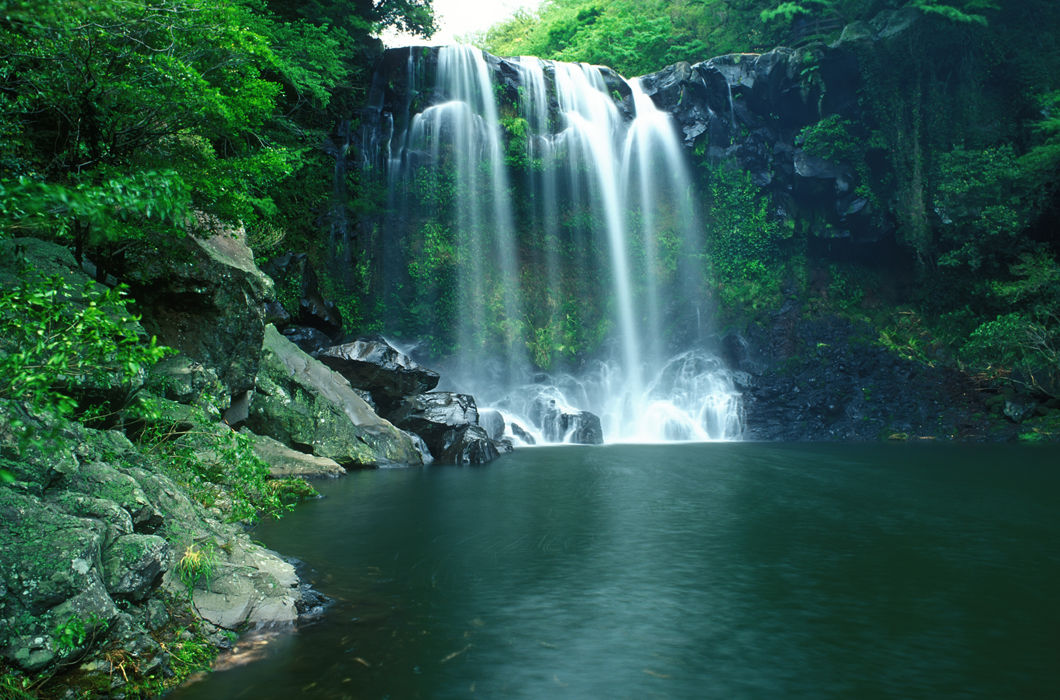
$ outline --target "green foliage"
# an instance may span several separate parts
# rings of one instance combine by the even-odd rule
[[[0,667],[0,697],[4,700],[33,700],[36,696],[28,691],[30,684],[30,680],[23,676],[18,676],[12,673],[6,672],[2,664]]]
[[[292,506],[302,502],[318,498],[321,494],[307,481],[300,478],[271,479],[268,483],[279,502],[287,506]]]
[[[158,346],[153,338],[146,340],[140,337],[138,319],[127,308],[123,289],[107,289],[93,283],[75,287],[60,277],[45,278],[27,271],[16,287],[0,291],[0,396],[28,402],[39,408],[70,415],[84,402],[85,387],[115,388],[124,387],[123,395],[130,396],[146,368],[158,361],[169,350]]]
[[[759,14],[759,18],[763,23],[778,22],[789,24],[797,17],[804,16],[810,16],[823,10],[830,9],[834,6],[833,0],[803,0],[802,2],[786,1],[775,7],[762,10]]]
[[[521,117],[502,117],[500,121],[506,135],[505,152],[505,161],[508,167],[516,171],[527,170],[535,167],[540,168],[541,162],[534,163],[529,156],[528,148],[530,135],[528,121]]]
[[[1017,185],[1022,176],[1014,150],[1010,145],[972,151],[960,146],[940,156],[934,208],[941,220],[940,232],[942,253],[938,261],[944,265],[965,265],[974,271],[983,266],[996,267],[999,260],[1011,254],[1027,221],[1027,209],[1021,206],[1017,196]]]
[[[147,171],[109,177],[104,180],[71,176],[64,182],[48,182],[21,176],[6,183],[0,180],[0,222],[11,233],[72,240],[80,245],[123,239],[144,238],[147,224],[156,222],[182,235],[189,211],[191,200],[189,187],[176,172],[171,171]]]
[[[881,324],[877,343],[902,359],[919,362],[933,367],[936,363],[935,355],[937,350],[934,335],[919,312],[911,309],[897,309],[890,323]]]
[[[254,453],[252,438],[234,431],[226,425],[214,423],[198,407],[182,406],[151,397],[146,397],[126,412],[125,422],[136,429],[135,436],[141,448],[158,457],[167,474],[205,507],[218,507],[231,522],[254,522],[261,516],[278,517],[291,510],[291,503],[282,500],[283,490],[269,479],[269,466]]]
[[[409,271],[412,279],[421,284],[434,289],[451,280],[457,261],[457,251],[451,230],[435,219],[425,221],[421,228],[420,245],[412,253]]]
[[[615,0],[605,3],[594,0],[552,0],[543,4],[537,12],[522,11],[478,36],[470,37],[470,41],[498,55],[532,55],[559,60],[607,64],[626,76],[642,75],[678,61],[698,61],[722,54],[766,50],[786,41],[793,20],[834,17],[844,22],[870,19],[882,10],[912,7],[926,14],[966,25],[986,26],[988,13],[999,8],[995,0],[786,0],[779,3],[775,0]]]
[[[702,60],[718,53],[745,49],[746,27],[739,27],[739,12],[732,11],[734,3],[721,0],[708,0],[704,2],[664,2],[660,0],[616,0],[605,4],[595,0],[555,0],[544,4],[537,14],[522,12],[470,40],[499,55],[532,55],[559,60],[578,61],[607,65],[628,76],[644,74],[679,60]],[[724,42],[725,50],[715,50],[719,42]]]
[[[711,268],[722,302],[735,308],[757,309],[777,305],[780,291],[782,242],[791,237],[791,231],[770,215],[768,199],[752,181],[750,173],[737,170],[723,163],[709,169],[707,186],[709,197],[707,209],[708,241]]]
[[[988,22],[986,12],[999,10],[998,0],[912,0],[907,4],[925,13],[937,15],[954,22],[986,26]]]
[[[392,25],[426,36],[434,30],[429,0],[381,0],[356,4],[327,0],[304,3],[284,0],[126,0],[109,3],[82,3],[71,0],[16,0],[6,3],[0,22],[0,223],[5,229],[67,240],[100,265],[124,239],[182,232],[190,207],[265,233],[258,243],[273,246],[288,229],[304,240],[313,232],[328,199],[333,162],[316,149],[337,122],[352,112],[379,46],[369,35]]]
[[[208,641],[196,626],[186,631],[191,634],[175,634],[176,641],[163,647],[168,652],[170,665],[175,674],[174,678],[166,682],[165,688],[174,687],[194,673],[202,671],[209,671],[217,654],[217,648]]]
[[[79,650],[97,634],[104,633],[109,625],[97,615],[93,614],[87,621],[75,614],[70,616],[62,622],[57,624],[52,634],[56,649],[61,655],[67,655]]]
[[[980,324],[970,335],[961,349],[961,359],[978,370],[1003,369],[1011,373],[1012,380],[1033,390],[1052,396],[1060,396],[1060,264],[1050,255],[1040,251],[1024,254],[1010,269],[1013,279],[1008,281],[995,280],[991,285],[991,294],[1007,308],[1014,309]]]
[[[800,133],[803,149],[811,155],[831,161],[853,161],[863,159],[866,149],[866,139],[860,134],[857,126],[849,119],[833,114],[803,128]]]

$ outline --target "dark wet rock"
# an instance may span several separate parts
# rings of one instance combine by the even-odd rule
[[[284,327],[293,321],[292,317],[282,304],[277,300],[268,300],[265,304],[265,322],[270,323],[279,327]]]
[[[479,419],[479,424],[484,428],[491,439],[496,440],[501,440],[504,436],[506,428],[504,417],[499,411],[493,410],[485,410],[480,412]]]
[[[442,433],[441,440],[436,458],[439,463],[445,464],[466,465],[483,464],[491,461],[500,456],[500,451],[481,426],[473,425],[466,425],[446,430]]]
[[[404,397],[429,392],[437,386],[440,378],[438,373],[420,366],[407,356],[396,349],[380,336],[371,336],[321,350],[317,356],[323,363],[343,376],[355,387],[369,392],[377,406],[385,413],[396,409]]]
[[[472,395],[449,392],[433,392],[406,397],[399,408],[390,416],[394,423],[419,435],[430,441],[426,435],[438,429],[458,427],[465,425],[479,425],[479,416],[476,403]]]
[[[317,620],[323,617],[328,607],[332,604],[333,600],[314,588],[309,583],[302,583],[300,587],[300,594],[297,606],[298,618],[300,622],[304,622]]]
[[[333,340],[330,336],[316,328],[308,326],[287,326],[282,329],[282,333],[286,338],[299,347],[302,351],[314,356],[321,351],[333,345]]]
[[[1021,423],[1027,419],[1035,415],[1038,407],[1038,403],[1033,397],[1018,395],[1005,398],[1002,412],[1004,416],[1014,423]]]
[[[164,256],[151,244],[131,248],[125,255],[122,277],[130,286],[148,331],[158,337],[160,343],[176,348],[189,358],[214,371],[231,395],[253,388],[264,334],[267,302],[275,298],[274,282],[255,266],[252,250],[245,244],[245,232],[241,229],[228,229],[203,218],[195,234],[172,240]]]
[[[275,280],[280,303],[289,321],[296,325],[314,328],[330,338],[335,338],[342,332],[343,324],[342,316],[335,303],[325,297],[321,290],[317,275],[304,253],[297,254],[288,252],[267,262],[263,267],[263,271]]]
[[[545,440],[551,442],[565,442],[577,444],[603,444],[602,426],[599,417],[589,412],[561,407],[555,400],[543,397],[533,403],[530,416],[540,428]]]
[[[150,368],[144,386],[157,395],[171,400],[200,407],[212,418],[221,417],[221,412],[232,406],[227,387],[221,381],[216,370],[184,354],[179,354],[164,358]]]
[[[537,440],[524,428],[519,423],[512,422],[510,425],[514,437],[520,440],[527,445],[535,445]]]
[[[773,326],[750,328],[744,338],[747,350],[738,369],[745,371],[744,394],[747,439],[797,441],[820,440],[867,441],[883,439],[893,434],[921,437],[976,439],[998,439],[989,421],[970,418],[987,412],[978,387],[964,374],[899,357],[874,341],[878,334],[868,324],[835,317],[802,319],[797,303],[774,317]]]
[[[424,441],[437,462],[444,464],[477,464],[489,462],[500,454],[487,433],[479,424],[479,416],[474,398],[470,395],[447,392],[434,392],[406,397],[389,418],[403,429],[420,436]]]
[[[122,598],[136,602],[141,602],[154,591],[172,562],[172,548],[163,538],[156,535],[145,535],[130,533],[117,538],[106,550],[103,555],[103,565],[106,588],[112,597],[117,599]]]
[[[824,238],[847,238],[854,242],[873,243],[888,235],[894,227],[882,213],[873,210],[869,202],[853,195],[859,183],[855,164],[828,161],[802,151],[799,131],[831,114],[858,120],[861,79],[855,54],[843,48],[820,49],[810,59],[792,49],[778,48],[763,54],[732,54],[692,65],[679,63],[641,78],[643,87],[659,107],[672,115],[687,147],[699,149],[712,160],[731,162],[750,174],[753,183],[771,193],[777,213],[807,222],[813,235]],[[816,68],[811,77],[805,72],[803,62],[812,61]]]

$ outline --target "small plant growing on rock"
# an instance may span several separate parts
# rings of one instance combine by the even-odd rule
[[[104,631],[108,628],[106,622],[97,615],[92,614],[87,621],[76,615],[72,615],[55,627],[53,637],[56,649],[61,654],[66,655],[83,647],[100,631]]]
[[[178,563],[177,568],[180,579],[186,587],[190,598],[198,583],[202,581],[208,589],[216,563],[214,549],[212,544],[207,544],[201,547],[193,543],[187,546],[182,557]]]

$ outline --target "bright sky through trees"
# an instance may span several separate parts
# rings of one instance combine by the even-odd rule
[[[541,0],[433,0],[438,30],[432,39],[426,40],[389,30],[380,37],[389,48],[411,44],[425,44],[440,45],[456,43],[456,38],[487,29],[491,26],[509,17],[521,8],[532,10],[541,4]]]

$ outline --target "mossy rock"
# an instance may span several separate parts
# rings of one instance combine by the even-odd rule
[[[345,467],[371,467],[389,463],[422,464],[422,458],[409,436],[376,414],[343,377],[303,352],[270,325],[266,328],[261,367],[247,423],[251,430],[320,457],[331,459]]]

